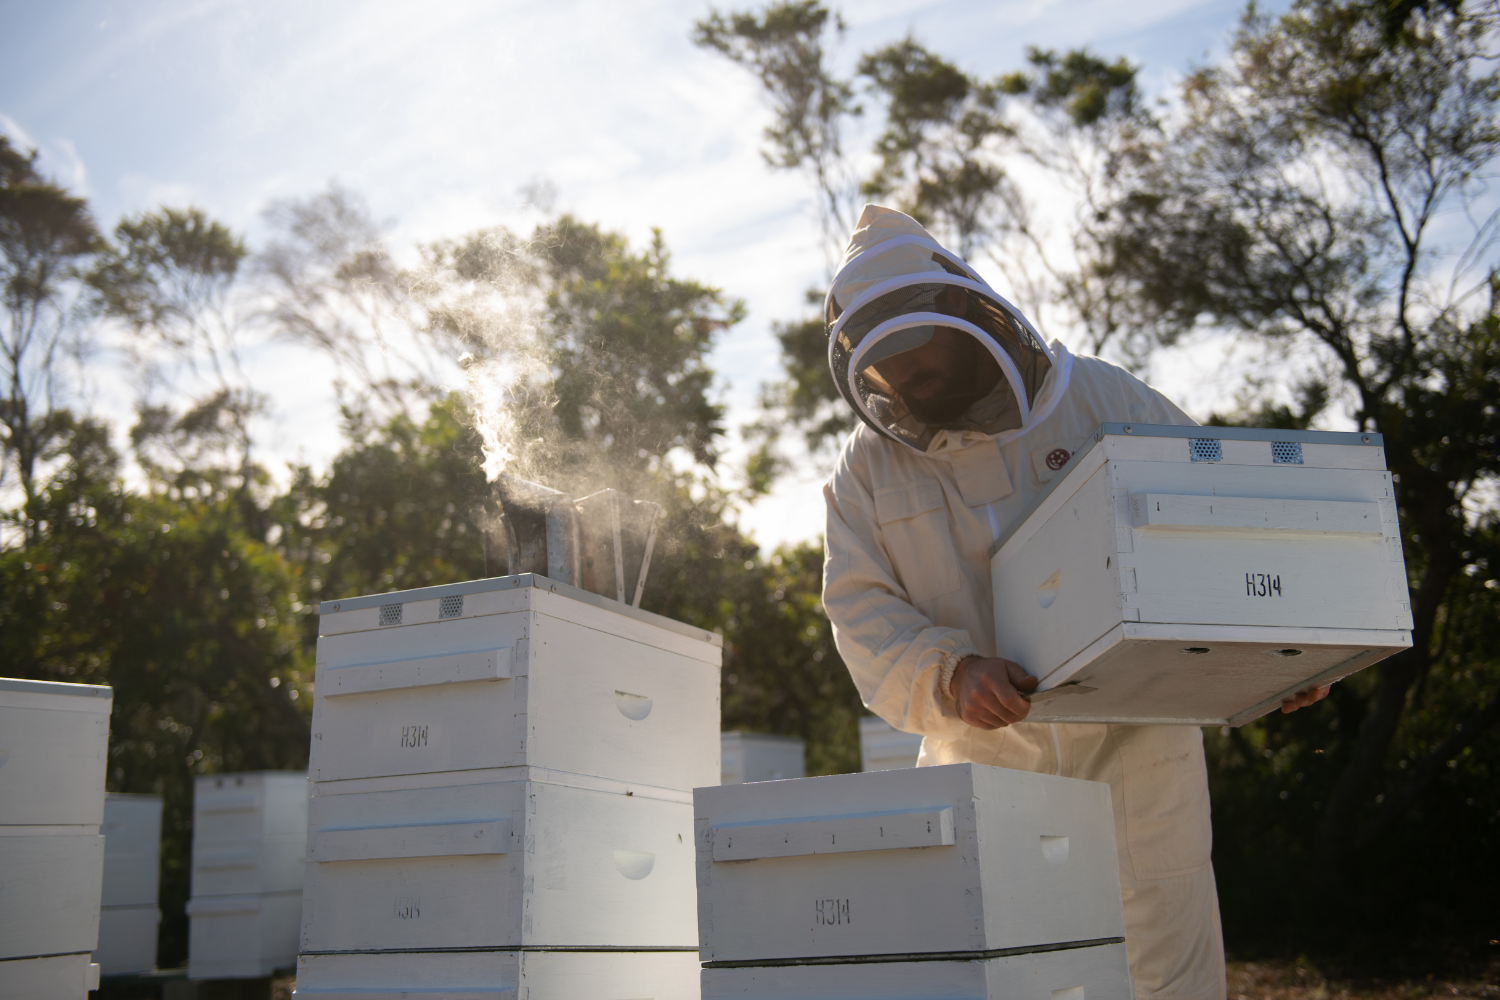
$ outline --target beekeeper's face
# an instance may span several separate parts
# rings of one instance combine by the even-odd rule
[[[933,329],[932,339],[921,346],[879,361],[874,367],[881,377],[906,404],[911,413],[925,423],[936,425],[951,423],[964,415],[974,403],[992,391],[1002,376],[1000,365],[990,353],[970,335],[954,328],[938,326]]]

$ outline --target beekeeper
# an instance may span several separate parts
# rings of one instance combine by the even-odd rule
[[[1139,998],[1218,998],[1226,991],[1221,928],[1212,866],[1209,801],[1201,730],[1194,727],[1023,723],[1036,680],[1014,663],[994,657],[989,549],[1104,421],[1193,424],[1177,406],[1125,371],[1100,359],[1071,355],[1059,341],[1046,345],[1025,318],[913,219],[892,209],[866,206],[826,299],[830,367],[840,392],[862,421],[846,442],[825,491],[827,515],[824,599],[838,647],[867,706],[898,729],[925,735],[918,766],[971,762],[1108,782],[1111,786],[1130,964]],[[1288,710],[1327,694],[1322,690],[1300,694]]]

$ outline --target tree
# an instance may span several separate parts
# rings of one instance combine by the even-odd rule
[[[1437,229],[1441,216],[1481,205],[1487,173],[1500,157],[1500,78],[1487,69],[1482,25],[1456,12],[1415,13],[1401,45],[1387,46],[1379,12],[1334,0],[1304,0],[1279,20],[1247,13],[1227,66],[1202,70],[1186,82],[1184,115],[1162,139],[1157,156],[1112,214],[1109,266],[1131,283],[1140,321],[1170,338],[1205,325],[1231,329],[1320,358],[1357,426],[1383,433],[1403,523],[1415,623],[1413,649],[1375,667],[1373,692],[1343,684],[1340,697],[1359,700],[1359,724],[1318,824],[1319,855],[1331,865],[1394,821],[1395,802],[1409,804],[1415,795],[1385,790],[1391,805],[1370,814],[1393,745],[1418,688],[1444,658],[1446,605],[1462,577],[1481,571],[1483,525],[1494,516],[1484,492],[1500,473],[1500,369],[1494,336],[1500,263],[1493,250],[1498,213],[1477,220],[1467,239],[1452,247]],[[1437,766],[1477,738],[1500,711],[1500,674],[1492,665],[1472,686],[1477,713],[1459,724],[1460,737],[1433,745]]]
[[[64,426],[59,422],[66,334],[74,317],[70,288],[81,264],[95,251],[97,232],[85,202],[42,177],[36,169],[36,151],[24,155],[0,135],[0,281],[3,285],[4,324],[0,331],[0,356],[3,360],[3,397],[0,401],[0,426],[4,431],[0,484],[9,470],[15,472],[27,505],[37,497],[37,463]],[[35,537],[28,514],[18,517],[27,540]]]

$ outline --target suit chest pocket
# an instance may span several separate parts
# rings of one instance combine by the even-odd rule
[[[897,578],[911,603],[919,604],[961,589],[963,583],[942,486],[935,480],[918,480],[910,483],[878,489],[874,495],[877,519]]]

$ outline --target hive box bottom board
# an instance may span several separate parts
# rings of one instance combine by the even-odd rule
[[[189,900],[187,911],[190,921],[188,977],[194,979],[255,978],[295,965],[302,896],[300,892],[197,898]]]
[[[943,961],[877,962],[736,968],[704,968],[701,981],[702,1000],[817,998],[821,1000],[903,1000],[919,996],[925,1000],[1135,1000],[1124,943],[1103,946],[988,958]]]
[[[91,962],[89,954],[71,954],[35,958],[0,961],[0,980],[6,1000],[86,1000],[88,993],[99,988],[100,966]]]
[[[1239,726],[1275,710],[1288,694],[1310,687],[1332,683],[1406,648],[1392,643],[1389,632],[1369,630],[1123,623],[1090,645],[1043,681],[1044,691],[1034,696],[1027,722],[1063,722]]]
[[[497,951],[352,954],[303,956],[298,961],[295,997],[346,1000],[390,1000],[415,994],[427,1000],[618,1000],[624,996],[665,1000],[699,1000],[700,966],[695,952],[595,952]]]

